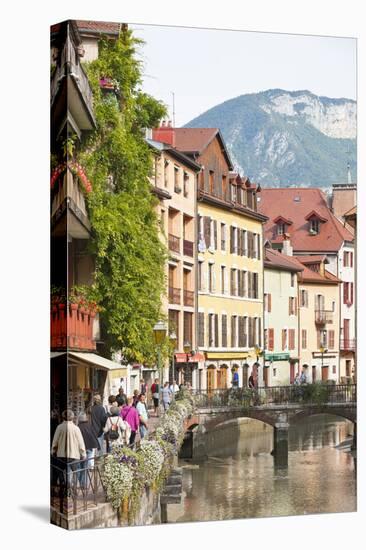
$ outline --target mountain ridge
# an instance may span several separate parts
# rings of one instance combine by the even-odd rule
[[[277,88],[254,93],[239,95],[211,108],[186,124],[185,127],[219,127],[224,138],[236,169],[265,186],[314,186],[325,187],[347,181],[347,164],[349,161],[352,173],[356,174],[356,112],[357,104],[355,100],[344,98],[331,98],[317,95],[308,90],[300,90],[290,91]]]

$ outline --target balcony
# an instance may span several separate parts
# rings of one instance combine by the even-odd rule
[[[356,349],[356,340],[354,339],[341,339],[340,342],[340,350],[343,351],[355,351]]]
[[[96,343],[93,335],[94,321],[97,313],[81,307],[73,303],[68,304],[64,303],[60,303],[51,306],[51,350],[73,350],[92,351],[96,349]]]
[[[169,250],[175,252],[179,254],[180,252],[180,238],[174,235],[169,233],[168,236],[168,242]]]
[[[194,253],[193,251],[194,245],[193,241],[183,240],[183,254],[187,256],[193,257]]]
[[[183,296],[184,306],[193,307],[194,305],[194,292],[189,290],[184,289],[183,294]]]
[[[329,323],[333,323],[333,318],[334,312],[330,310],[315,310],[315,323],[321,325],[327,324]]]
[[[181,289],[179,288],[169,287],[169,303],[174,304],[180,304],[181,302]]]

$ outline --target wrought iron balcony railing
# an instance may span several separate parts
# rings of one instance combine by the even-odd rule
[[[168,236],[168,242],[169,250],[173,251],[179,254],[180,252],[180,238],[174,235],[169,233]]]
[[[315,310],[315,323],[318,324],[322,324],[333,323],[333,320],[334,312],[330,310]]]
[[[341,339],[340,342],[340,349],[343,351],[355,351],[356,347],[356,339]]]
[[[180,304],[181,302],[181,289],[179,288],[169,287],[169,303],[176,304]]]
[[[194,305],[194,292],[189,290],[184,289],[183,295],[184,305],[186,306],[193,307]]]

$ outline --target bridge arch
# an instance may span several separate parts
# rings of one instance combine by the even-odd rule
[[[331,408],[327,408],[319,409],[304,409],[297,412],[291,415],[290,420],[290,425],[310,416],[321,415],[334,416],[346,420],[350,421],[354,424],[357,422],[356,411],[351,408],[337,408],[333,407]]]

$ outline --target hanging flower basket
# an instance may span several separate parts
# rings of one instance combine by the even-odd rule
[[[70,162],[65,162],[58,165],[54,170],[51,175],[51,181],[50,179],[51,189],[53,189],[55,184],[61,175],[65,172],[68,167],[74,175],[78,177],[86,193],[90,193],[92,190],[92,185],[87,177],[83,168],[80,164],[75,161],[68,161]]]

